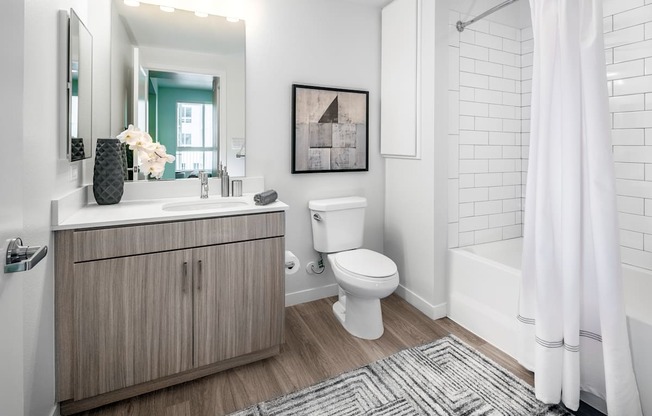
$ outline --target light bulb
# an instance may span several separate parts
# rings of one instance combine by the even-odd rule
[[[228,17],[225,19],[229,22],[230,22],[234,23],[239,22],[240,19],[236,17]]]
[[[205,12],[195,11],[195,15],[198,17],[208,17],[209,14]]]
[[[160,8],[161,11],[165,12],[170,13],[175,11],[175,8],[169,6],[165,6],[161,5]]]

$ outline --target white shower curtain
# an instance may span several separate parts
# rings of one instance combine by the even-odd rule
[[[548,403],[562,402],[573,411],[579,407],[580,388],[606,400],[610,416],[634,416],[642,414],[631,359],[622,290],[614,172],[611,145],[603,38],[602,2],[598,0],[530,0],[534,38],[534,49],[530,147],[525,209],[523,273],[519,306],[519,361],[535,373],[536,398]]]

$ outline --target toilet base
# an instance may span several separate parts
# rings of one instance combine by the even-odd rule
[[[345,324],[345,309],[343,305],[340,301],[336,301],[333,305],[332,308],[335,315],[339,322],[344,326]]]
[[[338,320],[349,333],[359,338],[370,340],[374,340],[380,338],[384,332],[380,302],[380,299],[358,298],[348,293],[345,298],[338,301],[333,304],[333,311]]]

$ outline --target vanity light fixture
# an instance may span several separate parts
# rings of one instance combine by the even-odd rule
[[[161,5],[160,8],[160,10],[164,12],[171,13],[175,11],[175,8],[173,7]]]
[[[140,1],[136,0],[124,0],[124,4],[131,7],[136,7],[140,6]]]
[[[198,17],[208,17],[209,14],[205,12],[197,11],[196,10],[194,14]]]
[[[226,17],[226,20],[229,22],[236,23],[240,21],[240,19],[236,17]]]

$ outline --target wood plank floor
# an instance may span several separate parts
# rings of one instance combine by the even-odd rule
[[[407,348],[433,341],[452,333],[511,371],[529,384],[533,384],[533,375],[508,356],[447,318],[434,321],[428,318],[398,296],[393,295],[381,301],[386,333],[379,339],[374,341],[361,340],[350,335],[341,326],[332,313],[331,306],[337,298],[330,298],[286,308],[286,338],[280,354],[272,358],[193,381],[99,408],[81,414],[98,416],[156,415],[175,416],[214,416],[228,413],[277,396],[303,388],[325,379],[359,367]]]

